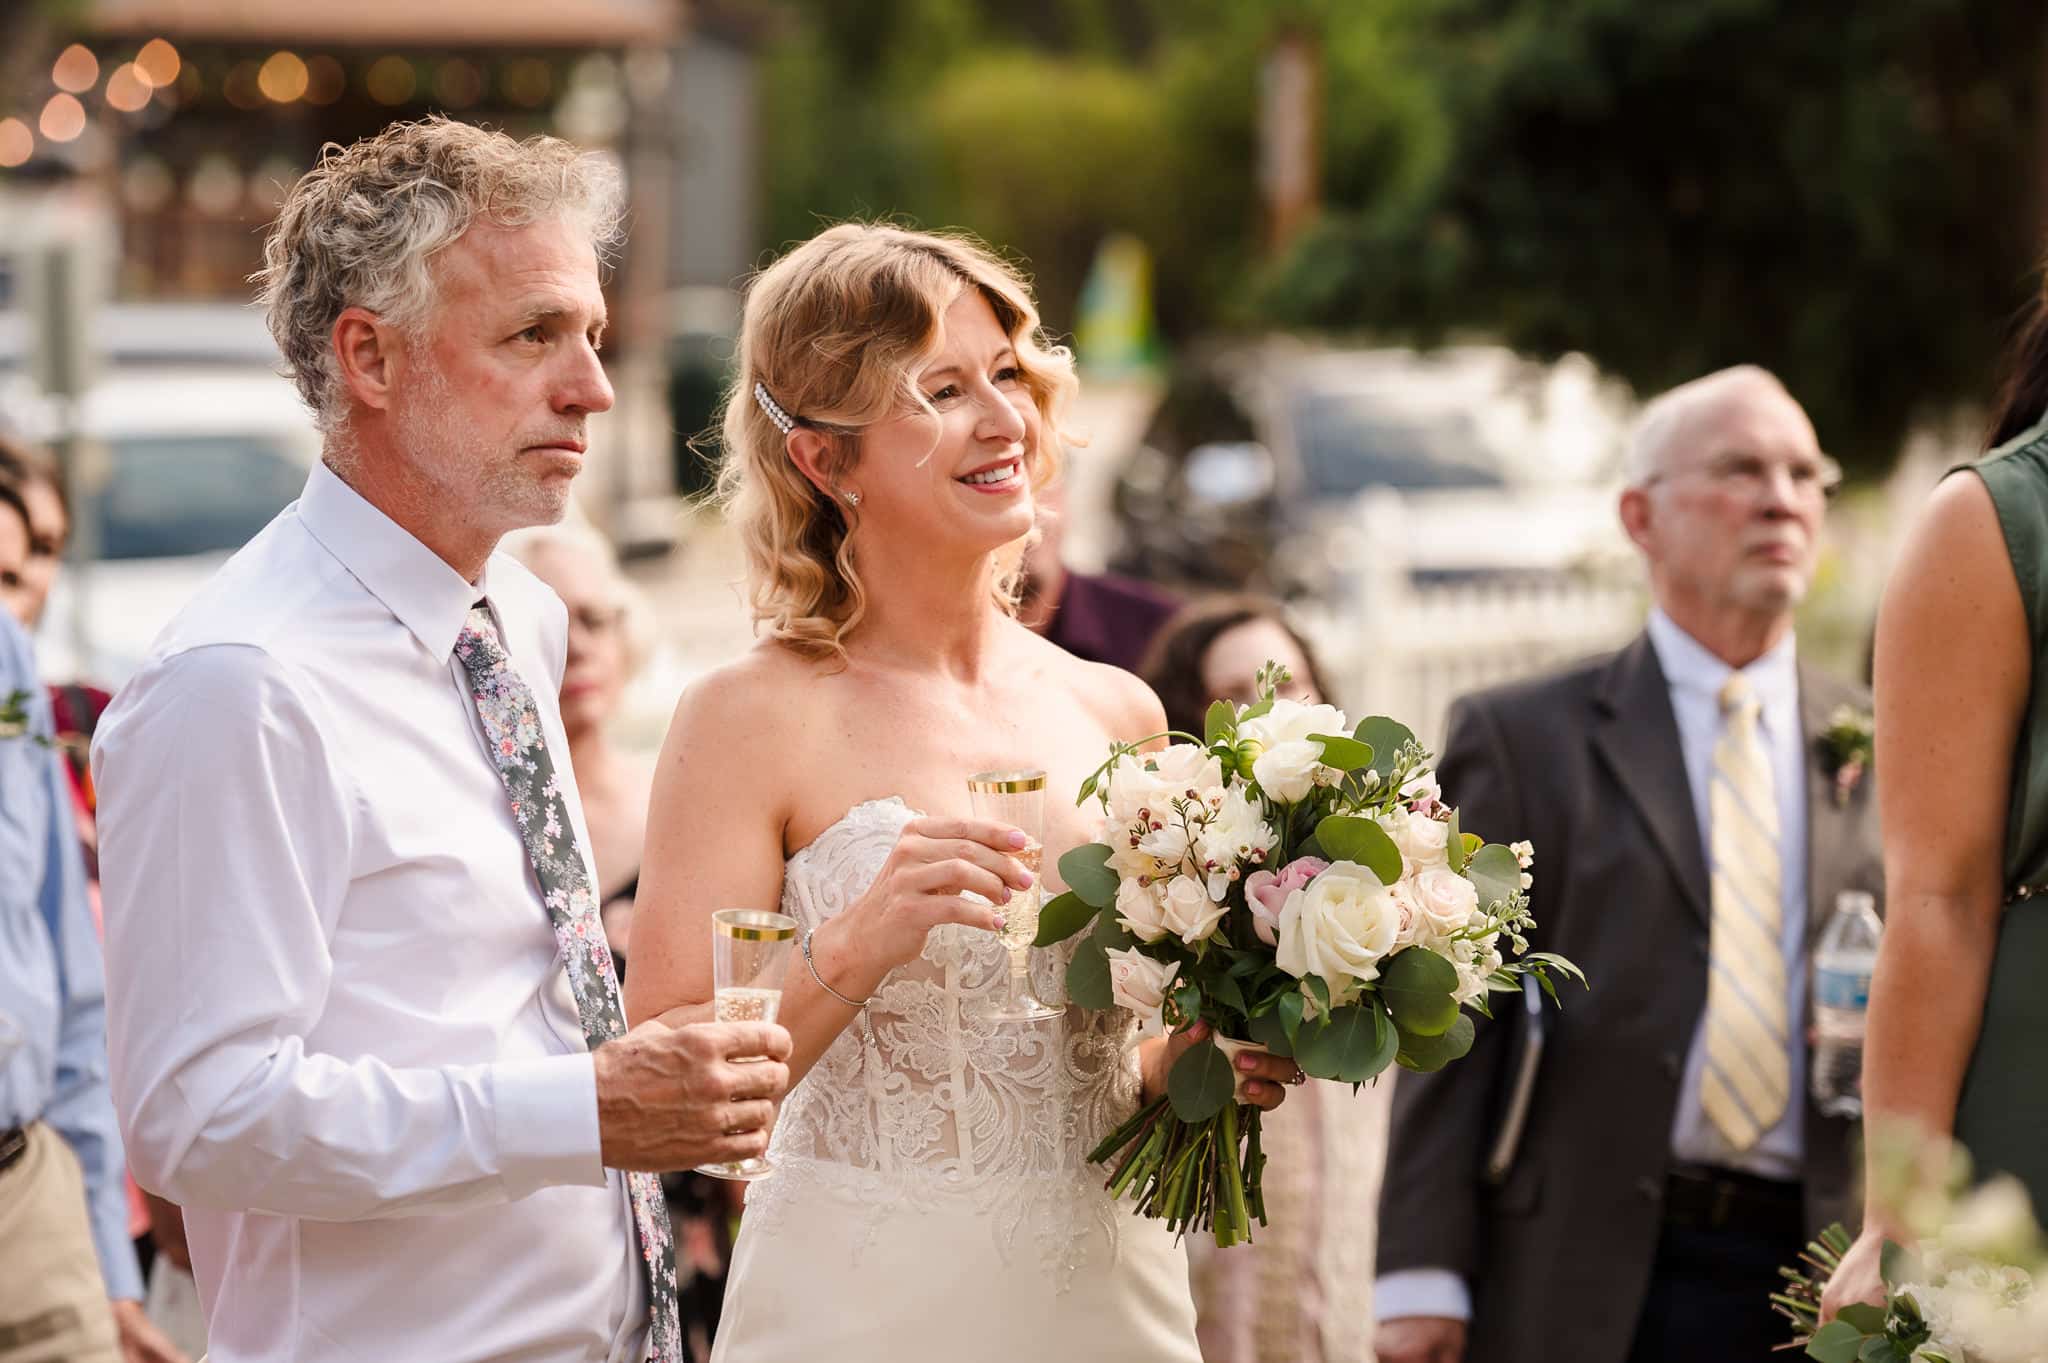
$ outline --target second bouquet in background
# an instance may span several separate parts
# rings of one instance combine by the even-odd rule
[[[1036,945],[1047,946],[1087,930],[1067,972],[1070,1000],[1091,1008],[1128,1008],[1152,1034],[1209,1022],[1213,1037],[1185,1049],[1168,1076],[1168,1091],[1103,1140],[1089,1158],[1110,1166],[1109,1189],[1178,1231],[1210,1230],[1220,1246],[1248,1241],[1253,1218],[1264,1224],[1258,1109],[1238,1104],[1229,1049],[1251,1044],[1293,1058],[1310,1077],[1364,1084],[1396,1063],[1414,1070],[1438,1070],[1469,1051],[1475,1032],[1467,1008],[1486,1014],[1490,993],[1520,991],[1522,975],[1533,975],[1555,1000],[1554,975],[1584,980],[1563,957],[1528,950],[1531,849],[1527,843],[1489,844],[1459,829],[1457,812],[1442,802],[1427,753],[1403,724],[1378,716],[1353,726],[1339,709],[1276,698],[1287,671],[1270,663],[1259,675],[1259,701],[1243,708],[1219,701],[1207,714],[1204,735],[1156,735],[1181,741],[1151,752],[1120,744],[1080,791],[1104,810],[1100,841],[1071,850],[1059,863],[1068,891],[1044,906]]]

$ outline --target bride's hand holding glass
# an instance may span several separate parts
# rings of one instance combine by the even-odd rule
[[[1035,885],[1035,877],[1015,856],[1031,843],[1024,831],[999,822],[922,816],[907,824],[873,884],[847,911],[828,920],[814,935],[815,950],[828,956],[817,963],[825,979],[840,993],[856,998],[868,996],[890,970],[918,957],[932,928],[949,922],[994,932],[1002,930],[1004,903]]]

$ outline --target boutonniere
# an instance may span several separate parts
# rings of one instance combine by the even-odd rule
[[[0,698],[0,739],[19,737],[29,733],[29,718],[25,707],[31,693],[17,688]]]
[[[1870,768],[1874,752],[1874,723],[1870,712],[1848,705],[1842,705],[1835,709],[1819,739],[1821,754],[1832,782],[1837,806],[1845,805]]]

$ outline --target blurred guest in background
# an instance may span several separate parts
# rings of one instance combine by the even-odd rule
[[[1378,1198],[1385,1151],[1391,1075],[1355,1093],[1340,1084],[1313,1083],[1263,1120],[1268,1222],[1251,1244],[1220,1250],[1196,1235],[1187,1240],[1204,1363],[1363,1363],[1370,1358],[1372,1307],[1370,1292]],[[1330,696],[1315,655],[1275,602],[1251,595],[1199,599],[1174,615],[1151,643],[1139,673],[1159,695],[1170,727],[1199,736],[1212,701],[1252,702],[1258,670],[1270,660],[1284,664],[1293,675],[1280,694],[1316,704]]]
[[[559,701],[572,769],[581,792],[597,871],[603,925],[622,982],[627,969],[633,904],[637,891],[653,771],[652,755],[622,751],[614,729],[624,691],[651,653],[652,620],[644,598],[622,573],[610,541],[587,524],[572,522],[520,531],[506,538],[504,547],[561,597],[567,609],[569,638]],[[744,1186],[686,1170],[662,1176],[674,1225],[681,1325],[692,1358],[707,1358],[717,1328],[731,1246],[731,1219]]]
[[[1062,558],[1066,514],[1065,487],[1057,482],[1038,492],[1036,528],[1038,537],[1025,551],[1023,591],[1017,617],[1034,631],[1079,658],[1136,672],[1149,644],[1176,607],[1175,599],[1152,584],[1107,574],[1085,574],[1069,571]]]
[[[1496,1003],[1465,1061],[1433,1074],[1404,1074],[1398,1087],[1381,1219],[1378,1360],[1397,1363],[1763,1363],[1787,1333],[1763,1294],[1818,1228],[1850,1215],[1852,1121],[1823,1114],[1809,1095],[1809,954],[1841,889],[1879,887],[1877,820],[1869,780],[1842,785],[1822,735],[1838,707],[1867,708],[1867,692],[1800,663],[1792,618],[1811,581],[1828,498],[1839,477],[1798,402],[1765,370],[1741,366],[1689,383],[1647,404],[1632,440],[1620,519],[1646,562],[1654,606],[1643,634],[1616,654],[1462,699],[1453,707],[1438,776],[1467,831],[1534,842],[1534,944],[1580,963],[1592,983],[1557,1010],[1526,1011],[1512,995]]]
[[[15,616],[30,558],[30,514],[17,485],[0,480],[0,592],[10,608],[0,620],[0,916],[0,1360],[115,1360],[144,1363],[183,1359],[142,1312],[143,1282],[129,1233],[129,1212],[122,1184],[123,1156],[108,1088],[102,967],[69,800],[49,750],[54,735],[27,638]]]

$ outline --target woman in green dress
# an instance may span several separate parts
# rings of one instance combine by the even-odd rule
[[[2048,991],[2039,983],[2048,967],[2048,686],[2035,686],[2035,663],[2048,641],[2048,308],[2040,302],[2014,356],[1988,454],[1940,484],[1908,539],[1880,606],[1875,655],[1876,755],[1889,908],[1872,990],[1863,1079],[1868,1121],[1911,1121],[1938,1138],[1951,1135],[1969,1151],[1979,1176],[2012,1173],[2026,1185],[2037,1209],[2048,1208]],[[1862,1234],[1827,1292],[1828,1314],[1848,1302],[1882,1300],[1877,1260],[1883,1239],[1903,1236],[1894,1210],[1869,1197]]]

